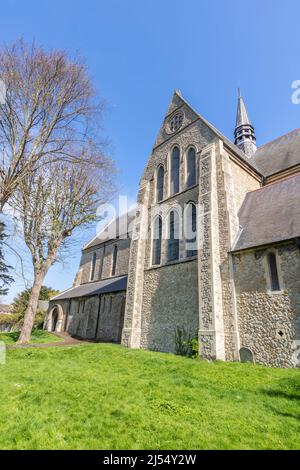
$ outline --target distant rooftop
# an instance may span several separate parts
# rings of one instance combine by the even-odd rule
[[[126,290],[127,284],[127,276],[121,276],[119,277],[111,278],[104,280],[93,282],[86,283],[73,288],[67,290],[52,298],[51,301],[61,300],[66,299],[75,298],[98,295],[106,293],[117,292],[121,291]]]
[[[7,314],[12,313],[13,307],[12,305],[4,304],[0,304],[0,314]]]

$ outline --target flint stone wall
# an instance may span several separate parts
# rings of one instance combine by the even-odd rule
[[[234,276],[236,289],[239,333],[240,337],[240,347],[247,347],[253,352],[255,361],[269,366],[280,367],[295,367],[300,365],[300,256],[299,249],[293,244],[275,248],[278,255],[278,266],[282,290],[278,293],[271,292],[269,288],[268,272],[266,260],[267,250],[251,251],[234,256]]]

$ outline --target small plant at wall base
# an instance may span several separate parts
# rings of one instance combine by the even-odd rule
[[[197,335],[193,335],[189,333],[183,328],[177,327],[175,334],[175,351],[177,355],[189,357],[194,359],[198,358],[199,352],[199,344],[198,340]]]

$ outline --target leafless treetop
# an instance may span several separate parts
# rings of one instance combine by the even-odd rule
[[[13,45],[0,50],[0,78],[6,85],[6,103],[0,106],[0,210],[10,198],[24,177],[34,170],[42,163],[62,159],[70,161],[85,158],[91,164],[103,163],[103,143],[99,138],[99,120],[104,103],[98,102],[84,63],[78,59],[71,60],[65,52],[57,51],[48,52],[34,45],[28,46],[22,40]]]

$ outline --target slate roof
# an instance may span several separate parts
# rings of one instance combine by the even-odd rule
[[[90,296],[126,290],[127,286],[127,276],[120,276],[122,277],[117,277],[95,282],[86,283],[70,289],[52,298],[51,301]]]
[[[248,193],[239,212],[239,217],[240,231],[232,251],[237,251],[249,248],[273,243],[300,237],[300,176],[299,174],[271,184],[264,186],[258,190]]]
[[[253,160],[255,167],[265,176],[269,176],[278,172],[299,164],[300,164],[300,129],[297,129],[289,133],[258,148],[251,160]]]

